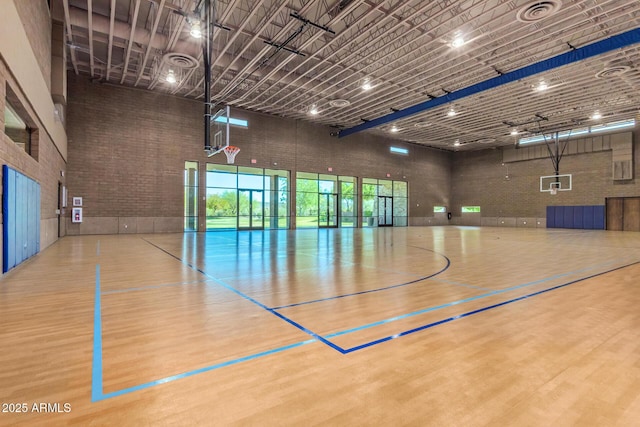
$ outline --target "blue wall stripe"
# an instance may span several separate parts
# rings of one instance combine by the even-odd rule
[[[576,49],[504,74],[445,95],[372,120],[356,126],[339,131],[339,137],[344,137],[368,129],[405,118],[436,107],[445,104],[485,91],[547,71],[621,48],[635,44],[640,42],[640,28],[638,28]]]

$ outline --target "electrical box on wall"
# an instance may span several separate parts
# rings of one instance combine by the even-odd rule
[[[82,223],[82,208],[78,207],[74,207],[73,209],[72,207],[72,223]]]

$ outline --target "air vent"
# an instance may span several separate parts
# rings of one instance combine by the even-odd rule
[[[562,4],[560,0],[546,0],[544,1],[532,1],[528,3],[519,10],[516,17],[518,21],[525,23],[532,23],[546,18],[556,13],[561,8]]]
[[[351,104],[350,101],[343,99],[334,99],[336,100],[331,100],[329,103],[330,106],[336,108],[340,108],[349,106]]]
[[[432,123],[427,121],[419,121],[415,123],[414,124],[413,126],[417,128],[424,128],[428,127],[432,125]]]
[[[615,65],[607,67],[601,71],[595,74],[595,77],[599,79],[606,79],[618,77],[622,76],[625,73],[631,70],[631,67],[627,65]]]
[[[197,68],[199,64],[197,59],[189,55],[175,52],[164,54],[163,58],[163,62],[170,66],[182,69],[190,69]]]

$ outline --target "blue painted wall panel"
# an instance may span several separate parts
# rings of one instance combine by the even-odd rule
[[[583,213],[583,228],[586,229],[593,229],[594,227],[594,206],[584,206]]]
[[[579,229],[583,229],[583,220],[584,210],[585,206],[575,206],[573,209],[573,228]]]
[[[605,207],[603,204],[602,206],[598,205],[594,207],[594,229],[603,230],[605,229]]]
[[[3,272],[8,271],[35,254],[39,252],[40,238],[40,187],[38,183],[3,164],[3,193],[2,202],[3,224],[3,241],[4,245],[3,256]]]
[[[16,248],[16,265],[27,259],[27,245],[29,236],[28,231],[29,216],[28,211],[29,180],[24,176],[19,174],[20,187],[16,196],[16,200],[20,207],[20,213],[16,220],[20,227],[20,240],[16,243],[20,246]]]
[[[546,224],[547,228],[555,228],[555,206],[547,206],[546,211]]]

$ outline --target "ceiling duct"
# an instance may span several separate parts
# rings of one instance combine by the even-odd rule
[[[561,0],[546,0],[544,1],[532,1],[520,8],[516,16],[517,20],[524,23],[532,23],[546,18],[555,14],[562,6]]]

